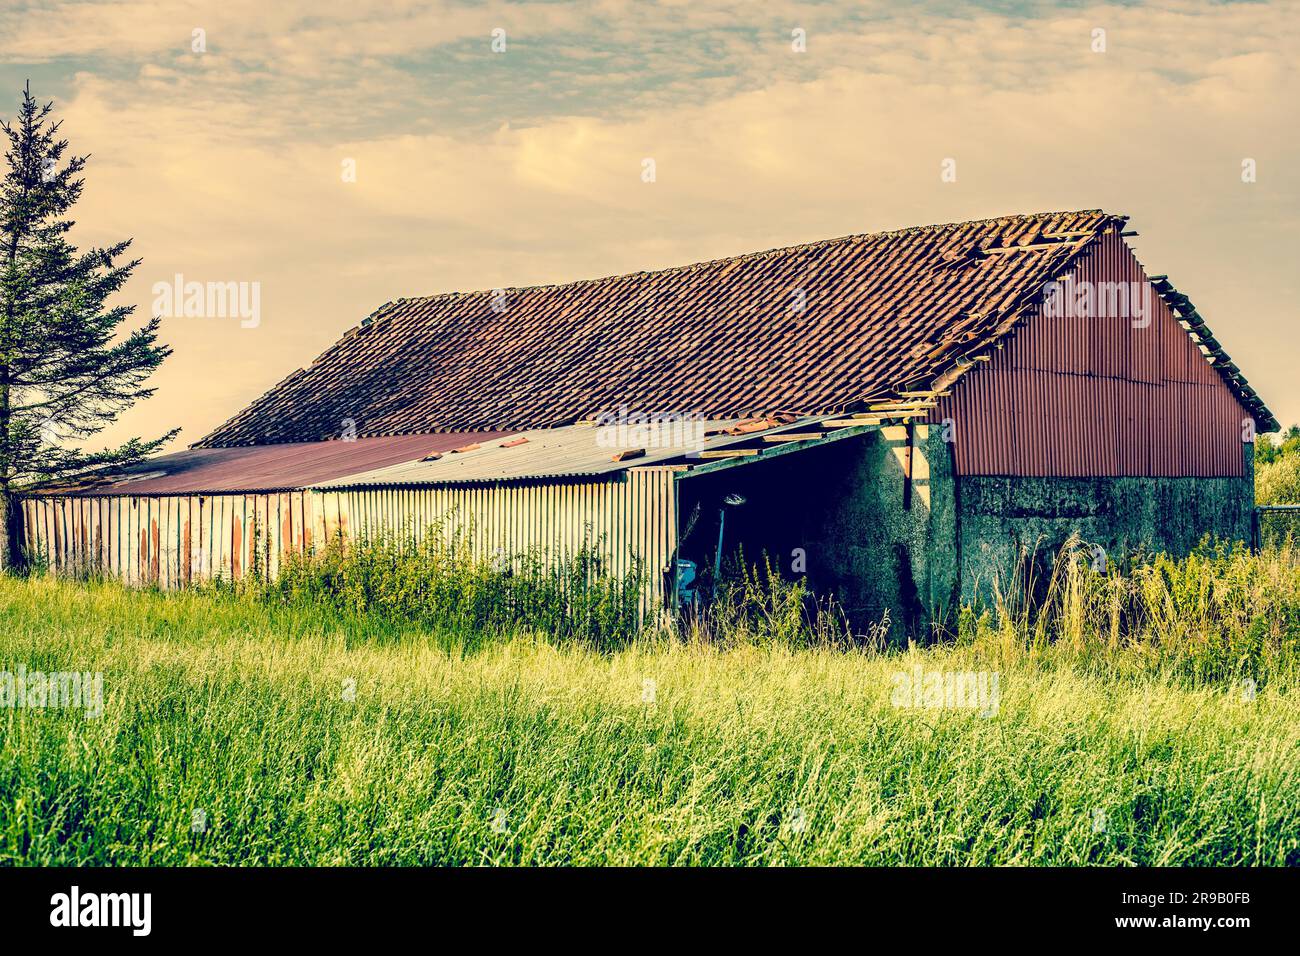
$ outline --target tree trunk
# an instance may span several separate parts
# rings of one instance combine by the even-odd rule
[[[7,491],[0,491],[0,571],[8,573],[19,573],[26,567],[23,527],[23,512],[21,504],[17,496]]]

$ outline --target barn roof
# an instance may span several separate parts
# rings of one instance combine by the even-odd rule
[[[317,441],[337,434],[341,420],[352,419],[363,437],[461,430],[519,431],[570,424],[624,407],[647,413],[673,412],[720,419],[782,414],[809,416],[845,413],[951,382],[973,357],[1003,337],[1041,299],[1043,284],[1057,278],[1102,235],[1121,230],[1127,217],[1089,210],[1016,216],[851,236],[658,271],[554,285],[402,299],[382,306],[309,365],[295,372],[194,446],[211,447]],[[1219,367],[1227,384],[1266,427],[1272,416],[1230,363]]]
[[[634,467],[661,465],[672,462],[707,463],[710,459],[719,460],[741,452],[724,451],[741,445],[754,446],[783,433],[795,433],[806,439],[808,430],[817,430],[819,439],[822,419],[796,419],[788,422],[771,419],[725,419],[721,420],[672,421],[625,425],[593,422],[517,433],[502,439],[481,442],[459,454],[433,455],[319,483],[318,488],[424,485],[606,476]],[[759,448],[752,448],[743,455],[759,457]]]
[[[450,433],[362,438],[352,441],[340,440],[245,447],[196,448],[152,458],[133,467],[108,474],[101,480],[84,480],[75,487],[62,486],[55,490],[58,495],[147,496],[178,494],[216,494],[299,489],[348,475],[440,454],[499,438],[508,438],[508,433],[488,432]]]

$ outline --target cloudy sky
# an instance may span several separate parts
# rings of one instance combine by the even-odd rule
[[[24,81],[56,107],[74,151],[91,154],[76,236],[85,246],[133,236],[143,264],[123,295],[148,315],[157,281],[260,282],[260,324],[245,329],[237,318],[166,318],[162,332],[176,352],[155,379],[160,392],[104,435],[115,440],[183,426],[176,448],[198,438],[322,350],[380,304],[399,297],[560,281],[668,266],[839,235],[1021,212],[1098,207],[1130,215],[1138,257],[1190,295],[1231,355],[1285,423],[1300,420],[1300,316],[1297,259],[1300,218],[1300,10],[1295,2],[959,3],[632,2],[426,3],[397,0],[6,2],[0,10],[0,115],[12,116]],[[956,160],[956,182],[943,182],[941,163]],[[655,160],[655,182],[642,181],[644,159]],[[795,52],[793,30],[805,31],[806,51]],[[1257,178],[1243,183],[1243,161],[1250,159]],[[504,31],[504,52],[493,51],[493,31]]]

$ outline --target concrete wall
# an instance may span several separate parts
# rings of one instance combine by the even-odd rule
[[[710,564],[717,540],[717,513],[722,496],[732,491],[748,498],[747,505],[727,511],[727,554],[740,545],[751,564],[766,553],[787,578],[805,574],[817,594],[833,596],[859,631],[889,613],[895,640],[910,634],[925,637],[932,612],[944,613],[956,593],[955,514],[949,447],[942,442],[939,427],[916,425],[912,442],[913,481],[908,501],[904,468],[909,445],[906,428],[891,427],[777,458],[682,479],[679,507],[683,528],[698,503],[701,515],[682,545],[683,557]]]
[[[1048,569],[1064,541],[1075,531],[1089,544],[1101,545],[1110,561],[1121,560],[1139,549],[1185,556],[1207,535],[1234,541],[1249,541],[1254,500],[1253,479],[1253,446],[1246,445],[1247,473],[1244,477],[1168,477],[1048,478],[962,475],[957,484],[958,539],[962,572],[962,601],[992,600],[995,579],[1005,585],[1013,576],[1022,551],[1036,553],[1039,566]]]
[[[894,640],[930,637],[933,624],[955,625],[955,612],[961,603],[992,600],[994,580],[1010,584],[1023,551],[1037,554],[1041,568],[1049,572],[1057,551],[1073,532],[1105,549],[1109,560],[1119,560],[1139,549],[1185,555],[1207,534],[1230,540],[1249,541],[1253,503],[1252,445],[1242,448],[1247,461],[1245,477],[1115,477],[1069,478],[953,475],[951,450],[938,426],[916,426],[912,440],[913,478],[910,504],[904,500],[907,429],[889,428],[763,462],[740,465],[680,480],[680,518],[683,529],[697,504],[701,512],[690,534],[682,543],[682,555],[710,567],[717,541],[717,514],[723,494],[744,494],[748,504],[728,511],[725,552],[733,556],[738,546],[751,564],[766,554],[786,578],[804,574],[817,594],[834,596],[859,631],[889,613]]]

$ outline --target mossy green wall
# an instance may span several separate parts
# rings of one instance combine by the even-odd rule
[[[957,490],[958,520],[963,602],[992,599],[994,581],[1009,582],[1022,553],[1037,554],[1040,567],[1049,568],[1056,553],[1071,534],[1077,532],[1088,545],[1100,545],[1109,560],[1121,560],[1139,550],[1185,555],[1207,535],[1231,541],[1249,542],[1254,501],[1251,445],[1244,448],[1248,467],[1244,477],[1128,477],[1060,478],[961,476]]]
[[[1103,548],[1112,561],[1142,549],[1185,555],[1206,535],[1248,542],[1254,501],[1250,446],[1246,446],[1247,474],[1239,478],[1149,477],[1061,478],[954,476],[951,451],[939,426],[915,426],[911,502],[906,502],[902,450],[907,444],[906,429],[897,426],[774,458],[682,479],[680,510],[683,527],[696,503],[701,509],[695,528],[682,545],[682,555],[710,566],[717,539],[717,511],[723,494],[744,494],[749,503],[728,513],[726,552],[731,555],[739,545],[751,564],[765,554],[785,577],[805,575],[817,594],[833,596],[859,631],[889,614],[893,639],[928,638],[934,624],[953,624],[960,603],[992,600],[994,581],[1009,582],[1023,551],[1036,554],[1045,569],[1072,532]]]
[[[912,439],[912,474],[910,502],[905,499],[907,482],[901,453],[909,443],[904,427],[882,429],[845,448],[850,457],[843,468],[827,475],[826,506],[819,513],[821,520],[810,529],[810,536],[821,542],[825,562],[819,579],[832,589],[853,621],[878,621],[888,612],[895,639],[928,637],[930,620],[944,616],[956,593],[955,510],[950,454],[937,426],[916,426]]]

